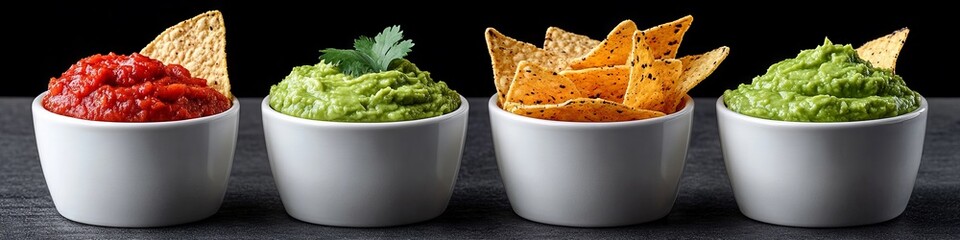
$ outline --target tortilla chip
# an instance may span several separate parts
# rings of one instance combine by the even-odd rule
[[[493,28],[487,28],[485,33],[488,50],[491,58],[495,82],[500,100],[504,100],[508,92],[519,62],[525,60],[551,70],[558,71],[560,67],[564,65],[563,61],[555,54],[538,48],[532,44],[524,42],[505,36]]]
[[[659,59],[650,64],[638,64],[631,67],[630,81],[627,88],[624,98],[624,105],[638,109],[643,109],[659,111],[669,114],[676,110],[675,106],[679,103],[682,98],[680,94],[680,84],[679,77],[682,72],[682,61],[674,59]]]
[[[676,55],[685,33],[689,28],[693,21],[693,17],[689,15],[686,16],[671,22],[659,25],[643,31],[645,34],[645,42],[650,46],[654,59],[673,59]]]
[[[687,103],[686,100],[685,96],[689,96],[686,94],[682,94],[681,93],[680,98],[673,112],[678,112],[684,109],[685,108]],[[692,96],[691,99],[692,101]]]
[[[498,90],[498,106],[509,112],[535,118],[563,121],[592,122],[625,121],[663,116],[685,108],[684,98],[691,89],[708,77],[729,54],[729,48],[725,46],[702,54],[675,59],[681,42],[693,19],[692,15],[640,31],[631,20],[622,21],[601,41],[553,27],[547,29],[543,50],[532,45],[504,36],[492,28],[487,28],[487,42],[493,64],[495,79]]]
[[[570,80],[552,71],[528,61],[519,61],[514,79],[511,84],[510,89],[505,98],[505,102],[509,103],[532,104],[557,104],[583,96],[577,88]]]
[[[682,63],[683,67],[683,71],[679,78],[681,85],[681,96],[686,94],[693,88],[701,82],[707,77],[712,74],[728,55],[729,53],[729,47],[724,46],[699,55],[685,56],[679,59]]]
[[[567,78],[575,84],[577,88],[581,91],[582,95],[588,98],[599,98],[615,102],[622,102],[624,93],[629,80],[630,72],[629,66],[625,65],[620,65],[611,67],[590,68],[577,70],[569,70],[561,71],[559,74]]]
[[[581,57],[585,55],[595,47],[600,44],[600,41],[592,39],[586,36],[572,33],[556,27],[549,27],[546,32],[543,50],[554,53],[561,58],[570,59]]]
[[[570,62],[569,67],[573,69],[579,69],[620,65],[624,65],[629,57],[633,43],[631,37],[633,33],[637,30],[636,24],[630,20],[625,20],[619,24],[608,34],[607,38],[585,55]]]
[[[226,43],[224,22],[222,15],[219,11],[214,10],[196,16],[190,19],[181,22],[165,30],[141,50],[140,54],[153,58],[168,64],[178,64],[188,69],[193,77],[206,79],[208,86],[218,91],[228,98],[232,100],[231,88],[227,68],[225,47]]]
[[[631,108],[618,103],[600,99],[576,98],[560,104],[538,105],[514,105],[508,111],[521,115],[540,119],[562,121],[585,122],[611,122],[637,120],[650,118],[664,116],[663,112]]]
[[[645,33],[641,31],[635,31],[632,36],[633,48],[629,55],[629,62],[626,64],[630,66],[646,64],[648,65],[651,64],[655,59],[653,55],[651,47],[643,40],[645,37]]]
[[[886,69],[895,70],[896,62],[900,52],[904,44],[909,32],[909,28],[903,28],[890,34],[871,41],[866,43],[857,49],[858,55],[863,59],[871,63],[874,67]]]

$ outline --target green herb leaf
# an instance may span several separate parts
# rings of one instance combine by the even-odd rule
[[[385,29],[373,38],[362,36],[355,40],[353,50],[336,49],[330,48],[323,50],[320,59],[332,63],[337,64],[341,72],[354,76],[359,76],[368,73],[373,73],[386,71],[393,60],[402,58],[410,52],[414,44],[411,40],[403,40],[403,32],[399,26],[392,26]]]
[[[320,58],[330,63],[336,64],[342,72],[350,75],[357,76],[367,73],[377,71],[370,67],[372,60],[368,57],[354,50],[348,50],[328,48],[329,49],[322,50],[323,54]]]

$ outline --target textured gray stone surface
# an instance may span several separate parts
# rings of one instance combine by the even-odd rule
[[[677,201],[671,213],[663,219],[649,223],[619,228],[574,228],[546,225],[524,220],[512,212],[498,173],[492,145],[485,99],[472,97],[468,137],[458,180],[450,205],[442,216],[427,222],[391,228],[341,228],[313,225],[293,219],[285,213],[271,175],[263,139],[258,99],[243,99],[237,152],[228,191],[218,213],[205,220],[173,227],[134,229],[96,227],[70,221],[58,215],[47,190],[37,155],[28,98],[0,98],[0,238],[203,238],[207,239],[266,238],[605,238],[894,238],[960,238],[960,110],[960,99],[930,99],[930,111],[922,163],[913,195],[905,212],[899,217],[887,222],[863,227],[819,229],[793,228],[766,224],[748,219],[738,211],[724,168],[718,137],[713,98],[697,98],[691,143]]]

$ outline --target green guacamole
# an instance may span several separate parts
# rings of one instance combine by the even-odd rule
[[[907,87],[903,79],[889,70],[872,67],[870,63],[858,57],[856,50],[850,45],[837,45],[826,39],[824,44],[814,49],[801,51],[796,58],[784,60],[769,67],[766,74],[753,78],[752,84],[740,84],[736,90],[726,90],[723,95],[724,102],[729,109],[742,114],[767,119],[803,122],[839,122],[869,120],[896,116],[916,110],[920,104],[920,95]]]
[[[271,87],[269,105],[274,109],[285,114],[302,118],[326,121],[351,122],[384,122],[413,120],[438,116],[456,110],[461,104],[459,95],[443,82],[435,82],[427,71],[421,71],[413,64],[406,60],[400,59],[392,62],[388,71],[370,73],[355,77],[343,73],[334,65],[322,61],[316,65],[295,67],[282,81]]]

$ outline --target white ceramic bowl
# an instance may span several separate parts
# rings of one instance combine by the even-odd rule
[[[216,213],[220,206],[225,193],[234,155],[239,117],[239,102],[235,99],[232,107],[225,112],[210,116],[178,121],[138,123],[92,121],[60,115],[49,111],[40,104],[46,92],[33,100],[32,112],[38,150],[44,176],[56,209],[67,219],[88,224],[117,227],[153,227],[180,224],[204,219]]]
[[[762,119],[733,112],[726,107],[721,96],[716,105],[722,148],[728,174],[741,212],[748,217],[760,221],[779,225],[805,227],[840,227],[877,223],[895,218],[904,211],[910,197],[921,159],[928,107],[926,100],[922,98],[920,107],[915,111],[895,117],[864,121],[827,123],[792,122]]]
[[[267,95],[261,106],[266,145],[273,174],[282,202],[288,214],[297,219],[315,224],[351,227],[377,227],[401,225],[424,221],[437,217],[445,210],[451,196],[459,167],[465,138],[469,106],[467,100],[461,96],[461,105],[456,111],[435,117],[401,122],[358,123],[319,121],[289,116],[272,109]]]
[[[678,192],[678,185],[686,157],[695,103],[689,96],[685,97],[686,105],[681,111],[666,116],[649,119],[623,122],[590,123],[543,120],[517,115],[500,109],[496,104],[497,99],[495,95],[488,102],[494,145],[500,172],[513,210],[521,217],[538,222],[557,225],[584,227],[604,227],[637,224],[662,218],[670,212]]]

